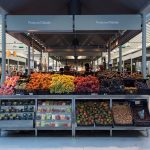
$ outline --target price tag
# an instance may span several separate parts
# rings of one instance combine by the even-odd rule
[[[15,94],[18,95],[22,95],[20,94]]]
[[[91,95],[99,95],[96,93],[91,93]]]
[[[142,102],[139,101],[135,101],[135,105],[138,105]]]
[[[33,95],[33,93],[29,93],[29,95]]]

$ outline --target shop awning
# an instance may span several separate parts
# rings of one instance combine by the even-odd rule
[[[92,0],[12,0],[10,3],[10,0],[0,0],[0,4],[1,10],[5,10],[8,15],[70,15],[74,14],[81,15],[109,15],[132,14],[137,14],[146,13],[146,14],[150,12],[150,4],[149,0]],[[95,32],[93,31],[77,32],[76,35],[73,33],[52,33],[46,34],[38,33],[34,34],[35,40],[34,42],[36,46],[36,41],[39,41],[45,45],[51,54],[58,54],[58,52],[62,56],[70,55],[71,52],[74,57],[74,41],[79,48],[77,52],[79,51],[84,56],[90,55],[88,51],[93,52],[97,51],[99,53],[95,53],[95,57],[100,55],[102,51],[106,51],[106,45],[110,39],[115,39],[120,31],[111,31],[103,31]],[[20,40],[24,42],[24,39],[31,41],[31,37],[25,34],[15,33],[10,33],[15,37]],[[134,31],[129,37],[129,39],[136,35],[136,34],[140,32]],[[55,55],[58,57],[60,56]]]

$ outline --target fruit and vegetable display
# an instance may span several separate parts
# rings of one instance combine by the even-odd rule
[[[36,118],[36,127],[42,128],[47,127],[71,127],[71,102],[69,101],[56,101],[47,100],[43,101],[39,101],[38,104],[38,108]]]
[[[88,76],[86,77],[76,77],[74,81],[75,85],[75,92],[78,93],[98,93],[99,89],[99,81],[96,77],[92,76]]]
[[[132,74],[128,72],[120,73],[121,72],[111,71],[103,71],[105,72],[100,72],[98,73],[98,77],[101,79],[114,79],[112,78],[119,79],[142,79],[142,77],[143,79],[142,74],[138,73],[132,73]]]
[[[29,81],[29,83],[27,83],[26,88],[28,91],[32,91],[40,89],[45,90],[49,90],[50,89],[51,81],[52,81],[51,76],[50,74],[38,73],[34,73],[32,74],[31,75]]]
[[[93,103],[91,102],[78,102],[76,108],[76,119],[77,125],[82,126],[94,126],[94,116]]]
[[[64,75],[56,75],[58,74],[52,76],[52,81],[50,87],[50,92],[52,93],[56,93],[60,94],[67,93],[65,94],[70,93],[74,92],[75,88],[74,81],[74,76]]]
[[[113,123],[112,113],[110,109],[109,104],[108,102],[99,102],[95,103],[95,112],[96,110],[95,115],[95,124],[98,125],[102,125],[107,126],[108,125],[112,125]]]
[[[16,86],[18,79],[19,81],[19,76],[15,76],[13,77],[8,77],[2,86],[1,85],[0,91],[0,95],[12,95],[14,92],[14,87]]]
[[[0,112],[0,118],[1,122],[3,120],[33,120],[34,118],[35,104],[34,100],[13,100],[3,101],[2,99],[1,103]]]
[[[16,85],[15,88],[17,90],[25,90],[26,89],[26,85],[28,82],[28,78],[19,78],[19,80],[18,80]]]
[[[150,124],[150,115],[148,109],[147,105],[148,106],[146,101],[141,101],[139,102],[137,103],[139,104],[135,104],[135,101],[134,104],[132,106],[133,115],[134,123],[135,126],[148,126],[149,128]]]
[[[135,87],[137,87],[137,89],[148,89],[148,86],[146,82],[139,81],[135,81]]]
[[[104,93],[111,94],[115,93],[116,94],[123,94],[124,89],[123,82],[121,79],[102,79],[101,81],[100,79],[100,84],[99,93]]]
[[[17,76],[7,78],[7,79],[0,89],[0,95],[10,95],[17,94],[24,95],[32,93],[33,94],[39,95],[60,94],[91,94],[95,93],[98,94],[138,94],[142,93],[143,94],[149,94],[150,90],[148,86],[146,80],[141,79],[141,74],[136,73],[132,74],[115,72],[102,72],[97,75],[97,77],[95,76],[91,76],[91,75],[84,77],[80,76],[62,75],[58,74],[38,73],[33,73],[27,78],[21,78]],[[141,91],[145,89],[145,93]]]
[[[116,125],[131,125],[133,124],[133,120],[132,113],[130,106],[128,103],[129,102],[124,102],[118,103],[120,102],[116,103],[118,102],[114,103],[113,102],[113,106],[112,109],[114,121]]]
[[[77,103],[76,112],[76,117],[77,125],[80,126],[94,126],[94,124],[96,125],[100,125],[104,126],[108,125],[112,125],[113,121],[112,116],[112,114],[109,107],[109,103],[107,102],[85,102],[81,101],[83,102],[79,102]]]

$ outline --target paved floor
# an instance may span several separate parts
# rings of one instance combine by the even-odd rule
[[[1,137],[0,138],[0,150],[150,150],[150,137],[148,137],[144,136],[144,133],[135,133],[128,132],[120,134],[120,132],[114,132],[113,137],[109,137],[109,133],[104,135],[96,132],[97,133],[81,133],[75,138],[74,138],[68,135],[70,134],[63,133],[60,135],[56,136],[56,134],[50,134],[46,132],[46,136],[45,134],[39,134],[39,136],[38,137],[34,137],[34,133],[28,134],[30,133],[13,133],[3,132]],[[63,138],[63,135],[66,134]]]

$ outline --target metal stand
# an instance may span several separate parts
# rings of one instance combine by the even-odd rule
[[[36,128],[35,130],[35,136],[37,137],[38,136],[38,132]]]
[[[110,130],[110,135],[112,138],[112,130]]]
[[[75,107],[76,106],[75,103],[75,99],[73,97],[72,102],[72,136],[74,137],[76,133],[75,129],[76,127],[76,114],[73,112],[76,112]]]

